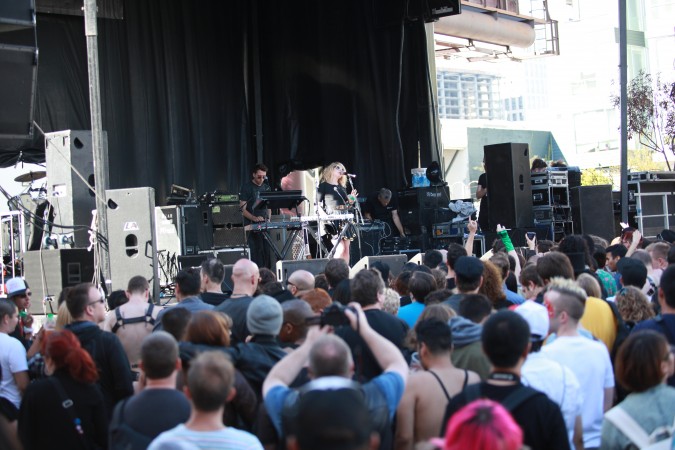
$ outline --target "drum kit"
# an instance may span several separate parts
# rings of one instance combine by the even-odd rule
[[[32,171],[18,176],[13,181],[28,184],[21,193],[10,198],[7,204],[11,212],[7,219],[3,218],[2,227],[2,242],[3,272],[7,275],[21,275],[20,265],[21,239],[22,233],[25,244],[25,250],[37,250],[41,248],[43,232],[42,220],[48,214],[47,220],[51,221],[53,217],[53,212],[47,197],[46,171]],[[19,212],[23,213],[23,220],[19,219]],[[42,184],[38,181],[45,179]]]

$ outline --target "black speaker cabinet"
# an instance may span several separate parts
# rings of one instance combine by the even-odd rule
[[[489,205],[489,224],[490,230],[495,230],[498,223],[507,228],[520,228],[533,227],[534,223],[532,207],[532,196],[529,161],[529,150],[527,144],[511,143],[487,145],[484,149]]]
[[[614,220],[612,194],[612,185],[597,185],[595,186],[581,186],[570,189],[572,210],[575,232],[579,234],[591,234],[596,235],[610,241],[614,238]]]
[[[317,275],[323,272],[329,259],[324,258],[322,259],[300,260],[290,260],[278,261],[276,265],[277,279],[280,282],[285,285],[288,278],[295,270],[305,270],[310,272],[315,275]]]
[[[35,4],[34,0],[6,0],[0,3],[0,32],[5,32],[27,28],[31,28],[35,26],[33,15],[35,11]]]
[[[243,227],[237,227],[229,228],[225,227],[223,228],[218,228],[213,230],[213,246],[216,248],[240,248],[246,246],[246,235]]]
[[[106,196],[108,200],[108,231],[111,277],[113,290],[126,289],[129,279],[135,276],[143,276],[150,282],[154,299],[159,299],[159,278],[155,276],[158,272],[158,263],[156,230],[155,221],[155,192],[153,188],[147,187],[126,189],[106,190]]]
[[[404,254],[400,254],[398,255],[392,255],[370,256],[364,257],[353,266],[350,271],[350,279],[361,270],[370,268],[369,267],[374,263],[379,261],[388,265],[390,269],[390,274],[395,277],[399,275],[403,267],[408,261],[408,256]],[[419,253],[419,251],[415,249],[415,253]]]
[[[56,313],[57,307],[57,297],[64,288],[71,287],[84,282],[92,282],[94,275],[94,254],[84,249],[52,249],[46,250],[27,251],[23,255],[23,259],[25,278],[33,293],[30,310],[31,314],[43,314],[43,300],[48,296],[53,297],[52,307]],[[47,305],[47,313],[51,312]]]
[[[351,241],[350,246],[350,266],[352,266],[358,262],[361,258],[368,256],[376,256],[380,255],[380,241],[385,235],[385,224],[380,222],[381,223],[376,223],[361,225],[357,225],[360,237],[360,242],[358,237]]]
[[[37,76],[38,58],[38,51],[35,39],[35,24],[34,13],[35,9],[34,0],[2,0],[0,4],[0,97],[3,101],[0,109],[0,137],[8,139],[27,139],[33,137],[33,117]]]
[[[213,237],[213,227],[210,208],[202,205],[180,205],[181,215],[180,227],[181,249],[183,255],[193,255],[197,254],[201,251],[210,250],[214,248]]]
[[[54,211],[54,222],[53,233],[70,233],[70,229],[59,228],[58,225],[71,226],[80,226],[73,231],[75,247],[83,248],[89,246],[89,236],[88,229],[92,220],[92,210],[96,209],[96,200],[94,194],[80,177],[78,173],[90,184],[95,187],[93,160],[92,137],[90,131],[66,130],[45,134],[46,148],[45,152],[47,169],[47,195]],[[103,145],[107,148],[107,137],[104,131],[103,136]],[[107,160],[102,167],[108,168]]]

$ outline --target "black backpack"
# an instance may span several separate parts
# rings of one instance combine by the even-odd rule
[[[363,395],[372,419],[373,429],[379,433],[381,438],[380,448],[389,448],[393,446],[393,431],[392,422],[389,418],[389,412],[386,398],[375,383],[370,383],[362,384],[348,379],[344,379],[344,385],[340,388],[353,389],[360,391]],[[306,384],[298,390],[292,391],[285,399],[282,411],[282,421],[283,431],[282,436],[279,436],[280,442],[285,443],[286,431],[292,429],[297,412],[298,399],[306,392],[313,390],[315,382],[321,383],[321,378]]]
[[[547,397],[545,396],[547,395],[537,390],[524,385],[519,385],[519,388],[511,393],[499,403],[511,413],[529,399],[539,395]],[[463,391],[466,401],[466,405],[481,398],[481,390],[480,383],[467,386]]]
[[[623,342],[627,339],[631,332],[632,327],[624,321],[621,315],[615,302],[604,300],[609,305],[611,309],[617,324],[616,333],[616,338],[610,353],[611,359],[613,366],[618,350]]]
[[[116,408],[110,424],[109,435],[109,450],[142,450],[147,449],[153,439],[137,431],[124,421],[124,409],[128,400],[128,397]]]

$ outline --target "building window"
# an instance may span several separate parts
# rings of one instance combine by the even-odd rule
[[[478,74],[467,74],[444,71],[438,71],[437,76],[439,117],[449,119],[501,119],[502,109],[497,80],[497,76]]]

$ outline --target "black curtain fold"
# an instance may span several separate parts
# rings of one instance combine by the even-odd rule
[[[352,0],[336,4],[306,0],[263,2],[243,0],[126,0],[123,20],[99,19],[99,52],[103,127],[108,133],[110,188],[154,186],[159,205],[173,183],[195,189],[198,193],[216,190],[236,192],[256,160],[256,143],[263,143],[263,160],[271,169],[272,183],[279,182],[279,166],[292,160],[293,168],[309,168],[339,160],[359,176],[357,186],[362,193],[382,187],[401,188],[409,178],[409,170],[417,165],[417,142],[422,142],[423,162],[429,162],[431,151],[429,111],[430,99],[426,62],[426,43],[423,23],[376,28],[374,1]],[[46,131],[90,128],[86,44],[82,17],[39,14],[37,27],[40,56],[35,121]],[[17,147],[0,142],[1,163],[12,160],[4,155],[41,146],[40,140]],[[256,129],[256,113],[262,117],[262,129]],[[255,103],[255,93],[260,94],[260,104]],[[256,58],[261,71],[254,72]],[[397,137],[397,122],[402,142]]]

